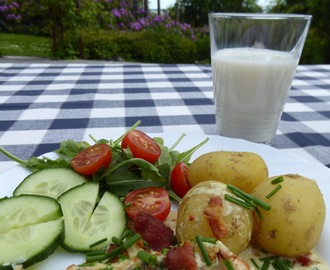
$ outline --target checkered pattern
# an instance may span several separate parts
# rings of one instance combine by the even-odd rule
[[[26,159],[33,155],[39,155],[57,148],[61,141],[69,139],[81,141],[91,134],[100,138],[110,138],[114,132],[122,134],[138,120],[142,121],[140,128],[147,132],[171,132],[193,134],[216,134],[211,73],[210,65],[181,65],[102,63],[69,63],[51,62],[49,63],[0,63],[0,145],[21,158]],[[311,159],[316,159],[330,168],[330,66],[324,65],[299,66],[293,84],[273,146],[295,152]],[[0,156],[0,172],[12,164],[4,156]]]

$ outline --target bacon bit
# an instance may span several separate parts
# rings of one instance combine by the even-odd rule
[[[184,241],[183,245],[174,247],[167,252],[164,262],[167,269],[172,270],[194,270],[198,269],[196,260],[194,255],[193,244],[189,241]]]
[[[189,217],[189,221],[191,221],[191,222],[195,220],[195,216],[190,215]]]
[[[302,256],[297,257],[296,259],[301,265],[305,267],[308,266],[312,265],[313,263],[313,261],[307,256],[302,255]]]
[[[174,242],[174,233],[172,229],[167,226],[161,221],[156,218],[150,214],[146,212],[140,211],[136,216],[134,220],[133,226],[135,231],[140,234],[143,240],[146,241],[151,249],[156,251],[160,251],[169,246]]]
[[[221,197],[217,196],[214,196],[209,199],[208,205],[205,209],[203,213],[206,215],[208,223],[215,237],[220,240],[221,239],[227,236],[229,232],[226,226],[222,223],[220,218],[222,211],[223,207],[223,203]]]
[[[223,207],[223,203],[221,197],[217,196],[214,196],[210,198],[209,201],[209,206],[218,206]]]

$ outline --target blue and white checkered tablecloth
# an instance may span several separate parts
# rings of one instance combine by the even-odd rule
[[[0,144],[14,154],[24,159],[51,151],[57,147],[61,141],[69,139],[80,141],[88,134],[104,134],[107,139],[113,131],[123,133],[138,120],[142,121],[140,128],[147,132],[184,132],[188,134],[216,134],[211,73],[211,65],[195,65],[112,63],[71,63],[67,62],[25,63],[0,63]],[[296,153],[308,159],[320,162],[330,168],[330,65],[313,65],[309,66],[299,66],[293,84],[274,142],[273,147]],[[0,173],[15,164],[0,154]]]

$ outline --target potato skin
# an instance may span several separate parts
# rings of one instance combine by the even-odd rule
[[[189,167],[187,175],[190,185],[194,186],[200,182],[210,180],[216,180],[226,184],[231,184],[249,193],[253,190],[255,186],[268,177],[268,168],[264,160],[260,156],[255,153],[249,152],[216,151],[204,154],[195,159]]]
[[[208,207],[210,199],[215,196],[220,196],[222,203],[222,208],[221,213],[215,216],[219,219],[229,233],[220,239],[227,248],[234,253],[238,254],[247,247],[251,238],[253,223],[253,215],[252,210],[244,208],[228,201],[224,198],[226,193],[235,196],[228,190],[226,185],[217,181],[205,181],[191,188],[183,198],[178,208],[177,224],[176,229],[176,235],[179,242],[186,240],[194,240],[196,235],[200,235],[204,237],[217,238],[214,234],[209,224],[208,219],[204,211]]]
[[[254,213],[254,222],[253,237],[260,246],[269,252],[282,256],[293,257],[305,254],[315,247],[320,237],[325,220],[325,216],[326,212],[324,199],[315,181],[296,174],[288,174],[284,176],[284,181],[279,184],[283,187],[269,199],[264,198],[278,185],[271,184],[271,180],[277,177],[273,177],[262,182],[253,190],[252,194],[257,197],[270,203],[272,207],[270,211],[266,211],[260,210],[263,216],[262,220]]]

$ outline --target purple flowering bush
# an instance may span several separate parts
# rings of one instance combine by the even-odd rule
[[[43,35],[49,35],[49,31],[47,22],[48,18],[46,11],[46,9],[42,3],[43,0],[0,0],[0,31],[2,32],[21,33]]]
[[[181,23],[177,21],[172,19],[168,12],[161,15],[153,14],[144,10],[141,6],[142,1],[136,0],[130,0],[132,1],[124,0],[94,0],[101,3],[102,3],[106,10],[108,10],[110,15],[109,22],[106,27],[112,30],[127,31],[136,31],[151,30],[163,32],[163,31],[170,32],[174,32],[179,34],[184,38],[191,38],[192,40],[196,40],[194,33],[190,25],[186,23]]]
[[[5,0],[0,0],[0,31],[9,31],[16,27],[18,25],[19,25],[22,18],[20,14],[19,15],[20,9],[20,5],[16,2],[6,3]]]

